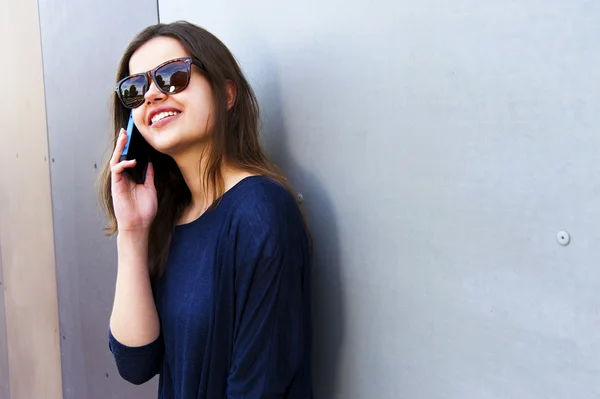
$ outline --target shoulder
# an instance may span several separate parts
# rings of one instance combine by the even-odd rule
[[[304,224],[300,210],[293,194],[278,182],[263,176],[252,176],[241,181],[236,189],[236,200],[233,205],[231,215],[233,224],[237,227],[238,233],[258,239],[268,236],[278,236],[282,238],[293,232],[297,234],[304,231]]]
[[[248,221],[263,222],[274,222],[278,221],[282,218],[292,217],[300,211],[293,195],[284,187],[278,182],[266,177],[260,176],[251,176],[238,183],[240,186],[237,193],[237,197],[232,212],[234,216]]]

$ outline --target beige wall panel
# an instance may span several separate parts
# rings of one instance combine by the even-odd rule
[[[6,325],[5,314],[4,295],[3,282],[1,273],[2,269],[1,256],[1,245],[0,248],[0,398],[10,398],[9,381],[9,371],[6,335]],[[1,226],[1,219],[0,224]]]
[[[0,46],[2,57],[0,64],[3,92],[0,98],[0,105],[3,111],[3,122],[0,128],[0,234],[6,329],[11,399],[62,398],[60,351],[51,197],[41,51],[37,0],[0,0]]]

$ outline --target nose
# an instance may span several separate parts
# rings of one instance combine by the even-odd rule
[[[144,96],[146,104],[150,104],[154,102],[156,102],[163,101],[166,97],[166,95],[158,89],[155,83],[150,79],[150,83],[149,87]]]

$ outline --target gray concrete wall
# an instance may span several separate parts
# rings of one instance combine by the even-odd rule
[[[315,377],[317,398],[428,398],[540,398],[589,399],[600,397],[600,324],[599,311],[600,203],[599,158],[600,3],[589,1],[476,1],[472,0],[330,1],[283,2],[271,0],[212,2],[161,0],[161,22],[186,18],[211,30],[233,50],[258,93],[264,114],[264,140],[270,154],[283,166],[304,196],[316,247],[314,274],[315,348]],[[559,246],[555,234],[564,228],[573,236],[569,246]]]
[[[158,21],[156,1],[143,0],[127,1],[70,0],[59,2],[48,0],[40,0],[39,5],[46,99],[56,254],[64,395],[65,399],[143,398],[156,396],[156,379],[142,387],[134,386],[120,379],[108,348],[108,321],[112,304],[116,271],[116,241],[105,238],[102,231],[105,222],[98,206],[96,180],[109,153],[109,127],[108,104],[114,87],[117,64],[127,44],[139,30]]]

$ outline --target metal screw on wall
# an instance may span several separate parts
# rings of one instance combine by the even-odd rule
[[[569,244],[570,240],[570,236],[568,232],[566,231],[559,231],[557,234],[557,240],[560,245],[565,246]]]

